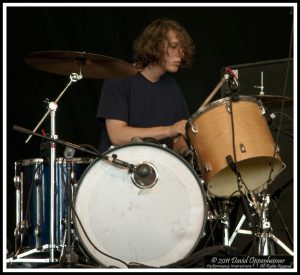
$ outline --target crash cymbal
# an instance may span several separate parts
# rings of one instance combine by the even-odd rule
[[[283,101],[284,101],[283,106],[288,107],[292,107],[293,105],[293,98],[289,97],[285,97],[277,95],[266,95],[262,94],[264,95],[248,95],[253,97],[257,98],[256,99],[261,101],[264,106],[269,108],[272,107],[281,107]]]
[[[116,77],[134,75],[138,70],[131,64],[121,60],[114,58],[96,54],[82,52],[70,51],[42,51],[40,52],[35,52],[28,55],[25,60],[27,63],[40,70],[56,74],[69,76],[72,73],[82,74],[83,78],[99,79],[103,79]]]

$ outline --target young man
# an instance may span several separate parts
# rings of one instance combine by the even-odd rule
[[[180,137],[185,135],[185,127],[189,114],[185,99],[180,88],[175,80],[169,73],[176,73],[181,66],[190,65],[194,51],[194,44],[189,35],[183,27],[175,21],[167,19],[158,19],[146,27],[140,37],[138,37],[134,44],[134,60],[138,73],[132,76],[115,79],[109,79],[104,81],[97,113],[97,120],[105,127],[103,128],[99,151],[104,152],[112,145],[117,146],[127,144],[134,138],[151,138],[165,144],[176,152],[181,153],[188,149],[184,139]]]

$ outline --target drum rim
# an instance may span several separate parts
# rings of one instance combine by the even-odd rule
[[[201,179],[194,169],[190,165],[183,157],[176,153],[165,145],[163,144],[158,144],[147,142],[134,142],[123,145],[119,146],[112,146],[106,151],[102,155],[106,155],[118,149],[127,147],[145,145],[151,147],[155,147],[166,151],[170,153],[174,156],[180,159],[184,164],[192,173],[197,182],[201,192],[203,201],[203,211],[204,209],[203,218],[203,225],[197,238],[192,248],[186,256],[187,257],[191,255],[195,250],[195,249],[199,244],[205,230],[206,225],[208,216],[208,210],[206,194],[204,187],[201,183]],[[100,261],[90,250],[86,245],[87,237],[83,234],[85,239],[82,238],[82,232],[78,231],[78,226],[81,227],[80,223],[76,218],[74,221],[74,227],[78,238],[82,246],[82,247],[89,256],[90,257],[99,264],[105,266],[105,263]],[[88,172],[98,161],[105,160],[104,158],[99,157],[94,159],[92,163],[86,168],[81,177],[78,185],[79,187],[77,191],[76,196],[74,202],[74,208],[76,211],[77,198],[79,193],[80,187],[83,186],[82,182]],[[105,256],[112,259],[118,259],[112,255],[108,255],[102,254]]]
[[[95,158],[83,157],[76,157],[69,159],[62,157],[57,157],[56,160],[56,162],[60,164],[63,163],[67,163],[65,162],[70,161],[72,163],[77,164],[92,163],[94,159]]]
[[[15,164],[24,165],[24,166],[33,164],[38,163],[39,163],[39,164],[44,162],[44,159],[42,158],[30,158],[28,159],[23,159],[15,161]]]
[[[231,99],[231,97],[226,97],[212,102],[204,106],[199,109],[191,116],[190,121],[193,121],[197,119],[200,115],[206,112],[219,105],[225,104],[225,103],[230,101]],[[246,101],[255,102],[253,103],[259,104],[259,102],[256,98],[249,96],[239,96],[239,100]],[[187,124],[188,126],[188,123]]]
[[[26,159],[22,159],[15,161],[15,164],[23,165],[25,166],[37,163],[45,163],[45,162],[44,158],[30,158]],[[94,159],[95,158],[83,157],[77,157],[70,159],[70,162],[76,164],[92,163]],[[56,160],[56,164],[66,163],[68,159],[67,159],[63,157],[57,157]]]

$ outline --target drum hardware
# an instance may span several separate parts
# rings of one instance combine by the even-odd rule
[[[66,146],[66,148],[64,152],[64,157],[66,158],[67,178],[66,186],[67,204],[67,218],[65,226],[66,228],[65,235],[66,233],[66,246],[63,246],[60,258],[60,263],[64,266],[72,267],[73,266],[77,263],[79,258],[77,253],[74,251],[74,247],[71,243],[72,240],[71,235],[71,206],[73,206],[73,201],[72,182],[74,182],[74,172],[72,168],[71,159],[74,157],[75,153],[75,149],[72,148],[68,146]]]
[[[56,150],[56,143],[52,141],[50,151],[50,171],[51,201],[50,206],[51,204],[50,227],[50,262],[55,262],[55,248],[56,250],[54,238],[55,222],[55,188],[56,184],[55,179],[55,172]],[[36,126],[33,131],[34,134],[49,114],[50,112],[51,124],[51,137],[55,140],[58,138],[56,134],[55,113],[58,107],[57,103],[66,91],[71,84],[78,81],[78,80],[82,79],[82,74],[70,73],[70,81],[54,102],[49,102],[48,110],[40,121]],[[31,133],[25,142],[26,144],[32,136]],[[80,67],[81,69],[81,64]]]
[[[261,71],[261,81],[260,86],[252,86],[255,88],[261,89],[260,90],[259,94],[262,95],[264,95],[264,88],[263,75],[263,71]]]
[[[257,255],[262,256],[270,256],[275,255],[275,248],[274,243],[276,243],[284,249],[289,255],[293,256],[294,254],[292,250],[288,248],[285,244],[274,235],[270,220],[269,221],[269,216],[268,209],[269,211],[270,194],[266,194],[265,192],[258,193],[260,199],[259,202],[252,191],[250,194],[253,200],[252,203],[252,207],[255,211],[259,219],[256,229],[252,223],[252,231],[248,230],[241,229],[244,222],[247,219],[246,214],[243,214],[237,226],[229,240],[229,246],[231,246],[237,234],[241,234],[254,235],[258,240],[258,246]]]
[[[224,211],[221,217],[221,222],[223,225],[223,245],[228,246],[229,246],[229,230],[230,226],[229,215],[227,208],[226,211]],[[225,201],[224,205],[226,203]]]
[[[209,201],[212,206],[212,210],[214,214],[214,215],[211,216],[211,219],[216,221],[217,222],[219,221],[223,226],[222,244],[225,246],[229,246],[229,239],[230,219],[230,214],[233,208],[234,208],[234,204],[231,200],[225,199],[220,200],[219,209],[217,210],[214,204],[211,199]]]
[[[28,233],[29,227],[29,204],[26,205],[24,198],[25,195],[23,183],[23,175],[22,175],[18,165],[15,162],[15,170],[14,183],[16,190],[16,227],[14,231],[15,245],[16,256],[22,250],[25,238]],[[39,179],[37,173],[40,167],[37,163],[34,168],[34,175],[31,179],[31,182],[29,188],[28,197],[34,199],[32,193],[33,195],[33,189],[35,185],[38,194],[39,192],[39,184],[35,184],[39,181],[36,180]],[[35,245],[38,250],[40,248],[39,241],[39,235],[38,226],[40,223],[40,208],[38,207],[36,213],[37,223],[34,231]],[[35,201],[40,202],[37,197]],[[20,237],[20,243],[17,242]]]
[[[22,242],[22,237],[23,239],[21,224],[21,209],[23,209],[21,205],[21,184],[22,182],[20,176],[20,171],[18,171],[18,168],[17,163],[15,163],[14,168],[14,172],[15,174],[14,179],[13,179],[16,191],[16,227],[14,231],[14,236],[15,242],[14,247],[15,245],[15,251],[18,247],[18,243],[17,241],[21,235],[21,244]]]
[[[219,213],[217,211],[215,204],[212,199],[208,192],[207,193],[207,189],[205,193],[206,195],[206,197],[208,204],[209,207],[207,208],[209,209],[208,212],[208,219],[213,220],[215,220],[219,218]],[[204,181],[203,182],[204,184]]]
[[[230,223],[230,219],[231,213],[234,208],[236,204],[232,199],[227,199],[211,198],[207,191],[206,196],[208,204],[208,220],[211,224],[210,233],[207,233],[207,238],[204,247],[206,247],[211,238],[214,246],[215,242],[216,241],[225,246],[229,248],[229,237]],[[217,232],[217,235],[214,235],[215,230],[219,224],[220,226],[221,234]],[[217,237],[217,240],[214,238]]]
[[[257,95],[247,95],[257,99],[255,100],[261,101],[262,105],[267,108],[272,108],[281,107],[283,103],[285,107],[292,107],[293,105],[293,98],[291,97],[276,95],[272,95],[261,94]]]
[[[191,120],[190,118],[188,121],[189,126],[191,129],[192,133],[196,134],[197,132],[198,134],[198,131],[196,127],[192,121]]]

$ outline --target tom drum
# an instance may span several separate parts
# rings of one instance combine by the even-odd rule
[[[281,172],[284,167],[274,141],[266,120],[263,114],[263,109],[254,98],[247,96],[240,96],[239,100],[231,103],[231,98],[224,98],[211,103],[198,110],[191,118],[186,128],[188,140],[195,152],[199,168],[207,184],[207,188],[209,193],[217,197],[222,197],[239,196],[240,194],[237,184],[237,174],[234,172],[236,167],[230,167],[228,160],[234,161],[234,155],[236,155],[236,165],[241,176],[247,188],[252,191],[261,188],[264,184],[269,183]],[[242,186],[242,191],[246,190]]]

